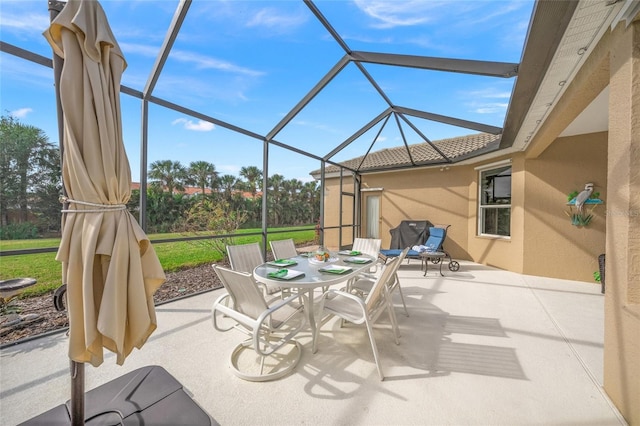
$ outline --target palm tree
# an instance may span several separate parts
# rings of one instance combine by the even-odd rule
[[[214,164],[204,161],[196,161],[190,163],[188,171],[189,175],[187,181],[189,183],[197,186],[201,189],[201,193],[204,198],[206,187],[213,188],[218,177],[218,172],[217,172]]]
[[[162,188],[166,188],[168,192],[172,194],[174,190],[184,191],[184,182],[188,176],[186,169],[179,161],[165,160],[161,160],[151,163],[148,176],[154,180],[154,183]]]
[[[273,225],[279,225],[282,214],[282,210],[284,207],[282,203],[282,194],[283,190],[282,185],[285,180],[283,175],[275,174],[268,178],[268,183],[269,197],[267,198],[269,214],[273,221]]]
[[[251,192],[253,198],[255,198],[258,186],[261,182],[263,174],[261,170],[255,166],[248,166],[246,167],[242,167],[239,174],[246,179],[250,187]]]
[[[227,174],[218,178],[218,183],[220,188],[223,192],[225,200],[230,202],[232,197],[232,193],[236,186],[237,178],[232,175]]]
[[[316,181],[305,182],[301,193],[303,198],[307,200],[308,204],[310,207],[310,214],[309,223],[313,223],[316,222],[316,212],[319,212],[320,189]]]

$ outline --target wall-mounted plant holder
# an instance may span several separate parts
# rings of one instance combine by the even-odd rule
[[[599,197],[599,192],[593,192],[594,187],[593,183],[587,183],[584,190],[580,192],[576,191],[569,194],[567,198],[568,199],[569,211],[564,212],[570,217],[572,225],[579,226],[587,226],[593,218],[595,208],[604,202]]]

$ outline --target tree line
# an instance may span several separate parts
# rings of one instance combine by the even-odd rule
[[[213,163],[205,161],[195,161],[184,167],[179,161],[161,160],[151,163],[148,173],[149,185],[147,192],[147,224],[149,232],[194,231],[211,229],[211,225],[205,220],[197,221],[195,217],[206,217],[206,208],[213,214],[242,216],[239,227],[260,227],[262,219],[262,196],[263,172],[255,166],[241,167],[238,177],[228,174],[220,174]],[[286,179],[283,175],[275,174],[267,177],[267,221],[269,226],[291,226],[317,223],[319,217],[320,189],[317,181],[303,182],[297,179]],[[197,195],[187,194],[185,191],[188,186],[198,188]]]
[[[262,217],[262,193],[263,171],[254,166],[241,167],[238,177],[228,174],[219,174],[214,164],[206,161],[195,161],[186,166],[177,161],[159,159],[149,166],[146,205],[147,233],[209,231],[229,232],[241,227],[260,227]],[[59,198],[62,192],[59,148],[50,142],[43,131],[33,126],[23,124],[8,114],[0,119],[0,239],[18,239],[57,235],[60,231],[61,215]],[[320,190],[317,182],[303,182],[297,179],[286,179],[283,175],[275,174],[268,177],[267,220],[269,226],[291,226],[317,223],[319,217]],[[128,206],[134,216],[139,214],[140,190],[133,190]],[[186,191],[190,188],[198,188],[198,191]]]

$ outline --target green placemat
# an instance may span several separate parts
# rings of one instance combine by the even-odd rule
[[[273,272],[268,273],[267,276],[270,278],[283,278],[287,276],[288,270],[286,269],[280,269],[279,271]]]
[[[298,263],[294,260],[288,259],[278,259],[274,260],[267,263],[276,266],[288,266],[295,265]]]
[[[347,267],[327,266],[329,267],[324,267],[319,269],[319,271],[324,272],[326,272],[336,274],[342,274],[351,270],[351,268]]]
[[[343,261],[351,263],[363,264],[371,262],[371,260],[370,259],[362,258],[348,258]]]

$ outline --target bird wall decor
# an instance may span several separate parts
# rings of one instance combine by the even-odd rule
[[[585,202],[589,199],[593,191],[594,186],[593,183],[586,183],[584,190],[579,193],[575,198],[575,204],[576,208],[581,215],[583,211],[583,206]]]
[[[598,204],[602,204],[602,200],[599,199],[599,193],[594,193],[594,183],[590,182],[585,184],[584,190],[580,192],[575,191],[568,195],[568,205],[571,206],[575,205],[576,209],[576,213],[570,208],[570,212],[565,212],[571,219],[572,224],[578,226],[587,226],[593,218],[593,211]],[[591,209],[587,212],[584,205],[591,205]]]

